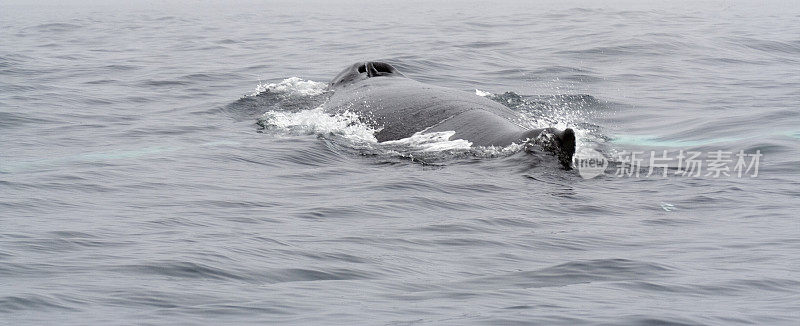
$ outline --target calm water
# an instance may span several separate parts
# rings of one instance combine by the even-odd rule
[[[75,3],[35,4],[0,2],[0,324],[178,324],[443,325],[558,324],[795,324],[800,318],[800,126],[800,8],[797,3],[729,1],[672,4],[528,2],[497,4],[485,2],[443,4],[358,2],[336,4],[267,2]],[[375,144],[369,128],[350,115],[330,115],[323,110],[325,83],[352,62],[379,59],[392,63],[412,79],[489,96],[520,112],[520,124],[576,128],[581,149],[594,149],[612,161],[604,175],[590,180],[514,149],[476,149],[454,140],[412,139],[394,144]],[[673,163],[667,177],[645,176],[647,159],[638,176],[615,176],[627,151],[677,151],[761,153],[758,176],[681,176]]]

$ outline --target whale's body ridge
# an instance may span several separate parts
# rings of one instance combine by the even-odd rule
[[[520,143],[536,139],[544,132],[552,134],[554,143],[550,147],[564,167],[569,169],[575,149],[575,139],[574,132],[568,128],[562,131],[551,128],[527,130],[513,122],[520,117],[513,111],[499,103],[472,93],[422,83],[406,77],[390,64],[381,62],[356,63],[345,69],[333,79],[329,87],[333,94],[325,105],[327,109],[335,111],[349,111],[358,113],[362,118],[381,129],[374,135],[379,142],[407,138],[419,132],[456,131],[452,138],[469,140],[475,146],[507,146],[513,143]]]

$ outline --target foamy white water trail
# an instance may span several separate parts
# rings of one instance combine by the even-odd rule
[[[265,91],[289,93],[306,96],[321,95],[327,86],[327,83],[313,81],[311,80],[304,80],[298,77],[291,77],[276,83],[267,83],[269,84],[260,83],[256,86],[255,90],[250,96],[255,96]]]

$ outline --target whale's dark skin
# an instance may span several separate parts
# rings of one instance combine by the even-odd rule
[[[544,133],[551,135],[551,141],[543,146],[554,153],[565,168],[569,169],[575,149],[575,138],[573,130],[568,128],[562,131],[551,128],[527,130],[514,123],[520,116],[508,108],[492,100],[470,93],[422,83],[409,79],[389,64],[381,62],[359,62],[345,69],[333,79],[329,87],[333,94],[325,105],[326,109],[338,112],[347,110],[358,113],[361,118],[376,127],[383,128],[374,135],[379,142],[402,139],[421,132],[456,131],[452,139],[464,139],[470,141],[475,146],[505,146],[515,143],[521,144],[537,139]]]

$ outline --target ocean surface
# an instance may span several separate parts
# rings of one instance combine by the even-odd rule
[[[5,1],[0,2],[0,324],[9,325],[517,325],[637,324],[642,325],[797,325],[800,315],[800,3],[792,1],[730,1],[643,3],[632,1],[403,2],[137,1]],[[519,147],[479,148],[444,134],[420,135],[388,144],[374,141],[375,129],[350,113],[325,111],[326,85],[344,67],[366,59],[388,61],[410,78],[491,98],[520,113],[520,125],[576,129],[579,152],[599,156],[602,168],[563,170],[547,157],[535,157]],[[679,156],[697,152],[698,174],[687,174]]]

